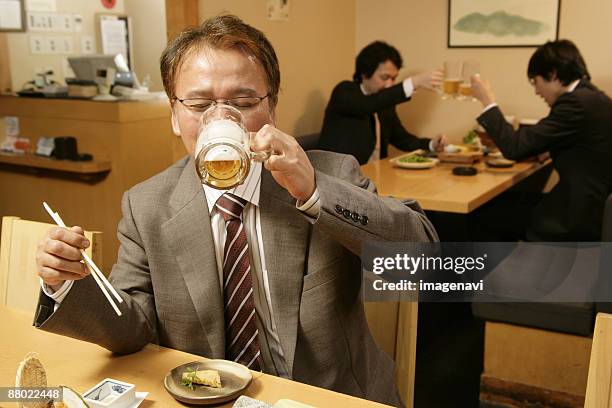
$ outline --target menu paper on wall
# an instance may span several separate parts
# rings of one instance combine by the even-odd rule
[[[23,30],[22,13],[22,3],[18,0],[0,0],[0,30]]]
[[[128,60],[127,24],[125,20],[105,18],[101,20],[101,29],[102,51],[104,55],[111,55],[122,54],[126,61]]]
[[[28,0],[26,4],[27,4],[27,11],[49,12],[53,12],[57,11],[56,0]]]

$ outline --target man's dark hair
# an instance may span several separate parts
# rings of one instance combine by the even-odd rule
[[[577,79],[586,79],[590,80],[590,76],[583,58],[574,43],[569,40],[559,40],[557,41],[550,41],[539,47],[532,56],[529,62],[527,72],[528,78],[532,79],[536,76],[541,76],[547,80],[551,80],[553,73],[565,87]]]
[[[370,78],[376,70],[379,65],[389,60],[395,65],[398,70],[402,68],[403,61],[400,54],[396,48],[382,41],[376,41],[371,43],[361,50],[356,59],[355,70],[353,77],[354,81],[358,83],[362,83],[362,74],[367,78]]]
[[[160,58],[160,66],[162,79],[165,91],[170,99],[175,98],[175,89],[176,75],[182,63],[187,56],[206,47],[222,50],[236,49],[251,57],[255,58],[261,65],[266,75],[270,105],[273,109],[277,103],[280,84],[280,71],[277,57],[271,44],[261,31],[245,23],[239,18],[233,15],[220,15],[208,19],[198,27],[189,27],[184,30],[167,45]]]

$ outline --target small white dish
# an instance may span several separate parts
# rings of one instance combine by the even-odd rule
[[[457,146],[453,144],[449,144],[444,147],[444,151],[447,153],[457,153],[461,151],[461,149]]]
[[[83,394],[83,397],[88,405],[92,408],[126,408],[132,405],[136,398],[135,385],[109,378],[107,378],[102,381]]]

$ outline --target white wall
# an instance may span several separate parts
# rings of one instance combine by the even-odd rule
[[[442,66],[444,60],[474,59],[480,61],[481,75],[490,80],[499,103],[505,114],[536,118],[545,116],[549,110],[546,104],[534,94],[526,75],[527,64],[535,48],[447,49],[448,0],[423,1],[419,0],[387,0],[383,3],[372,0],[356,0],[356,50],[374,40],[382,39],[397,47],[403,56],[405,68],[400,75]],[[582,52],[595,84],[612,95],[612,42],[608,41],[612,36],[612,25],[608,22],[612,12],[612,0],[565,0],[561,2],[560,37],[573,40]],[[479,103],[458,102],[453,100],[443,101],[436,95],[429,92],[419,92],[410,102],[400,105],[398,111],[406,127],[420,136],[431,136],[440,132],[447,132],[453,141],[458,141],[473,124],[482,107]]]
[[[17,33],[8,33],[8,43],[12,83],[12,87],[14,91],[20,90],[25,82],[33,79],[36,70],[50,67],[56,73],[53,77],[56,81],[63,82],[64,74],[61,61],[69,55],[32,55],[30,51],[29,36],[68,36],[73,39],[74,55],[79,55],[81,46],[80,41],[81,36],[92,36],[96,42],[96,47],[100,46],[97,42],[95,24],[95,13],[106,13],[121,14],[125,12],[124,5],[126,0],[118,0],[114,9],[110,10],[105,8],[99,0],[56,0],[57,7],[56,14],[77,14],[83,17],[82,31],[73,33],[29,31]]]
[[[30,51],[29,36],[54,36],[63,37],[68,36],[72,38],[74,55],[80,55],[82,36],[92,36],[96,43],[97,53],[101,53],[95,17],[96,13],[127,14],[132,18],[132,40],[135,71],[141,80],[148,74],[152,82],[151,86],[152,90],[162,90],[158,61],[161,53],[166,44],[166,25],[165,0],[118,0],[116,6],[111,10],[104,8],[99,0],[56,0],[57,7],[56,14],[77,14],[82,16],[83,20],[82,31],[69,33],[53,32],[27,31],[23,33],[7,33],[13,91],[17,91],[22,88],[24,83],[34,78],[35,71],[49,67],[55,72],[53,79],[62,83],[65,75],[62,62],[68,55],[32,55]]]
[[[159,91],[163,90],[159,66],[159,58],[167,43],[166,36],[166,17],[165,0],[125,0],[125,13],[131,17],[132,25],[134,56],[134,65],[136,73],[141,81],[149,74],[151,81],[150,90],[155,91]]]

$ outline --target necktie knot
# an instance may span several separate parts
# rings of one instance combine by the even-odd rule
[[[236,219],[240,220],[243,211],[247,203],[247,201],[233,194],[229,193],[225,193],[218,199],[215,205],[226,222],[232,220]]]

